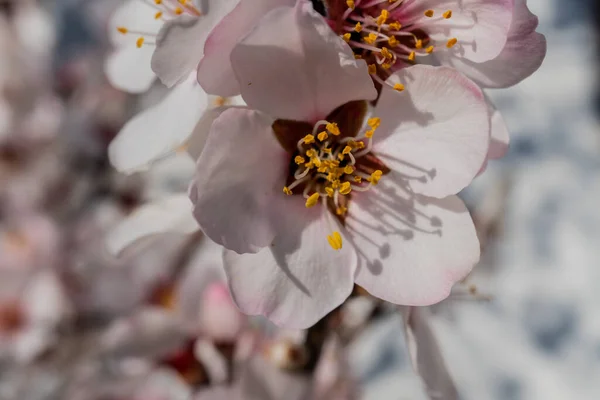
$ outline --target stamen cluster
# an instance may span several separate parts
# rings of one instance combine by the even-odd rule
[[[435,11],[430,9],[423,12],[428,21],[424,23],[416,19],[400,22],[393,17],[398,14],[401,6],[408,6],[417,0],[346,0],[347,7],[338,21],[334,21],[341,36],[354,50],[356,58],[365,59],[369,65],[369,72],[374,79],[382,85],[392,69],[401,67],[403,63],[409,65],[415,62],[417,58],[429,56],[440,48],[452,49],[458,42],[458,38],[450,38],[443,44],[434,43],[426,31],[427,25],[450,19],[453,15],[452,10],[448,10],[437,16]],[[404,90],[404,85],[396,84],[393,88],[399,91]]]
[[[283,192],[288,195],[292,195],[294,189],[300,186],[303,188],[302,193],[306,200],[305,204],[307,208],[317,205],[320,199],[326,206],[328,199],[333,203],[335,214],[342,218],[347,212],[346,204],[352,191],[367,191],[371,185],[376,185],[383,175],[383,171],[378,169],[370,171],[361,164],[361,158],[370,153],[372,145],[372,137],[382,121],[378,118],[370,118],[367,123],[369,128],[362,139],[355,140],[352,136],[339,139],[341,133],[337,124],[324,120],[319,121],[314,125],[313,132],[300,139],[297,144],[298,151],[293,160],[296,167],[293,173],[294,182],[283,188]]]

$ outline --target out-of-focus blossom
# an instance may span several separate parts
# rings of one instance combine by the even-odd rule
[[[72,310],[63,287],[55,272],[48,270],[33,272],[6,270],[2,269],[0,273],[2,283],[0,287],[0,357],[7,357],[23,363],[31,361],[49,346],[55,343],[58,338],[57,327],[70,315]]]
[[[376,296],[397,304],[420,305],[431,304],[446,298],[453,284],[464,277],[478,260],[479,247],[470,216],[459,198],[452,196],[470,183],[485,159],[489,140],[489,121],[485,99],[477,86],[452,69],[421,66],[401,70],[390,77],[390,88],[385,87],[364,128],[361,118],[367,110],[362,100],[372,100],[377,96],[363,60],[355,60],[349,47],[329,29],[322,17],[314,12],[310,3],[300,2],[293,8],[280,8],[269,13],[234,49],[230,59],[249,109],[229,108],[214,121],[205,149],[198,160],[197,173],[191,192],[195,215],[204,233],[227,248],[224,259],[231,290],[238,306],[248,314],[263,314],[278,324],[298,328],[309,327],[348,298],[355,281]],[[263,63],[265,58],[279,60],[275,63]]]

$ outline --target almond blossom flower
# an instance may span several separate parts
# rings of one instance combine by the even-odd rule
[[[536,32],[538,20],[529,10],[525,0],[424,0],[326,0],[328,19],[331,27],[347,41],[357,56],[367,61],[373,78],[381,85],[394,70],[418,63],[430,63],[452,66],[468,76],[483,88],[500,88],[514,85],[529,76],[539,68],[546,54],[546,42],[544,36]],[[492,140],[488,157],[493,159],[503,157],[508,148],[508,131],[499,113],[490,105],[492,120]]]
[[[232,51],[231,62],[248,108],[229,108],[214,121],[204,150],[198,159],[197,174],[189,193],[195,205],[195,216],[206,235],[229,250],[224,253],[225,268],[234,300],[245,313],[265,315],[277,324],[297,329],[310,326],[345,300],[356,282],[377,297],[397,304],[428,305],[446,298],[453,284],[463,278],[479,259],[479,246],[471,219],[462,201],[453,195],[469,184],[485,159],[489,141],[489,120],[484,96],[476,85],[452,69],[418,66],[401,70],[390,77],[364,126],[367,102],[378,96],[363,60],[355,60],[352,51],[327,25],[307,1],[299,1],[294,8],[282,7],[270,12]]]
[[[172,154],[189,150],[190,154],[194,159],[204,139],[205,128],[211,121],[210,110],[227,102],[223,99],[207,96],[196,80],[196,63],[185,66],[178,63],[176,58],[169,61],[177,64],[178,79],[167,83],[171,89],[160,103],[138,114],[124,126],[109,147],[109,157],[114,167],[121,172],[130,173],[145,169],[154,162]],[[110,22],[111,37],[116,49],[106,62],[106,73],[113,86],[131,93],[142,93],[148,90],[157,78],[151,67],[151,62],[154,52],[168,51],[170,36],[162,32],[171,32],[181,24],[185,26],[199,22],[203,30],[209,31],[229,9],[227,1],[211,1],[204,4],[209,6],[203,9],[191,0],[127,0],[114,14]],[[191,40],[198,41],[199,30],[194,30],[194,36],[177,36],[183,42]],[[167,41],[162,48],[161,37],[166,36]],[[177,43],[179,49],[186,49],[181,43]],[[208,122],[204,122],[203,118],[208,118]]]

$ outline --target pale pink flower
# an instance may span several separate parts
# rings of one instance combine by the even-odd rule
[[[32,272],[8,270],[0,270],[0,358],[9,357],[16,361],[25,363],[31,361],[38,355],[56,342],[58,338],[56,329],[61,322],[71,314],[72,308],[64,289],[56,274],[48,270]]]
[[[479,247],[471,219],[462,201],[453,195],[469,184],[486,158],[489,140],[489,119],[485,100],[479,88],[453,69],[422,66],[404,69],[392,75],[383,90],[364,128],[361,120],[368,101],[378,96],[364,62],[355,60],[350,48],[330,30],[323,18],[312,10],[311,3],[300,1],[295,8],[284,7],[271,11],[231,52],[232,65],[249,108],[232,108],[223,112],[213,123],[207,143],[198,161],[196,177],[190,193],[201,229],[213,240],[229,249],[224,255],[225,268],[234,300],[245,313],[265,315],[277,324],[295,328],[308,327],[346,300],[356,282],[377,297],[397,304],[420,305],[436,303],[447,296],[453,284],[466,276],[479,258]]]

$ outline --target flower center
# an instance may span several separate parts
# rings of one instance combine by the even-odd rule
[[[429,56],[440,49],[452,49],[458,42],[458,38],[450,38],[440,42],[433,40],[427,32],[427,28],[435,24],[451,19],[453,14],[452,10],[441,11],[437,12],[431,9],[424,11],[424,17],[408,18],[407,16],[413,6],[418,4],[418,0],[329,0],[329,14],[333,27],[354,50],[356,58],[366,60],[369,66],[369,71],[374,80],[382,84],[390,74],[390,70],[394,70],[415,63],[417,58]],[[403,91],[403,85],[395,85],[394,89]]]
[[[343,224],[348,208],[348,204],[354,192],[367,192],[390,170],[372,154],[372,138],[381,122],[378,117],[368,118],[366,132],[359,138],[355,137],[357,132],[344,132],[336,120],[339,119],[345,129],[352,130],[354,126],[346,124],[343,118],[347,116],[363,123],[361,117],[354,109],[351,102],[332,113],[327,119],[318,121],[311,127],[307,124],[302,128],[310,130],[295,143],[295,148],[291,150],[292,156],[287,182],[282,191],[287,195],[302,195],[305,199],[305,207],[310,208],[316,206],[320,203],[331,211],[331,215],[335,215]],[[342,246],[341,234],[335,230],[327,239],[332,248],[339,250]],[[277,120],[273,126],[276,133],[286,121]]]
[[[155,10],[154,19],[163,21],[165,22],[182,15],[188,15],[194,17],[200,17],[203,13],[193,4],[193,0],[137,0],[142,2]],[[146,45],[156,46],[156,40],[157,34],[129,28],[124,26],[116,27],[118,32],[124,35],[130,35],[137,36],[136,42],[136,46],[140,48]]]

